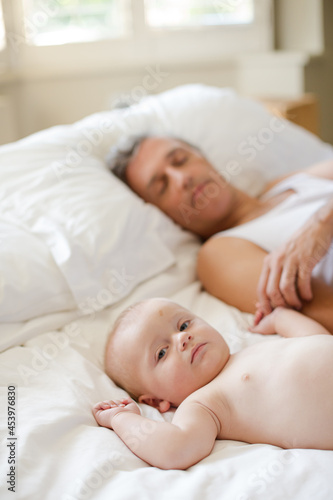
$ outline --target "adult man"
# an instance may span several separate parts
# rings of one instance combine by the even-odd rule
[[[295,183],[295,188],[286,187],[274,194],[269,190],[280,183],[281,179],[274,181],[265,190],[266,196],[252,197],[226,182],[196,147],[176,138],[151,136],[139,138],[126,151],[119,151],[110,161],[111,170],[121,178],[144,200],[157,206],[181,226],[197,234],[207,241],[199,252],[198,273],[206,289],[215,296],[245,311],[254,312],[257,299],[263,313],[267,314],[276,306],[303,307],[302,311],[320,321],[333,331],[333,285],[331,273],[327,273],[327,266],[318,279],[313,280],[312,271],[328,252],[333,236],[333,161],[312,166],[302,173],[307,178],[303,181],[312,187],[312,176],[319,180],[317,198],[322,204],[314,209],[310,207],[309,189],[302,190]],[[279,244],[267,249],[252,239],[241,235],[224,237],[226,231],[254,221],[262,221],[264,216],[271,216],[273,209],[280,208],[287,199],[294,199],[296,195],[301,196],[307,214],[304,220],[284,211],[285,228],[293,223],[291,236],[283,241],[283,234],[279,235]],[[262,229],[274,233],[274,229],[269,222]],[[321,193],[321,188],[327,185],[329,190],[324,198]],[[290,213],[295,213],[296,205]]]

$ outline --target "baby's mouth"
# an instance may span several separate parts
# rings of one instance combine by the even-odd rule
[[[206,344],[207,343],[199,343],[195,345],[191,352],[191,365],[197,356],[198,356],[202,349]]]

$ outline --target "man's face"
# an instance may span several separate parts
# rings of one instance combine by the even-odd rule
[[[144,200],[157,206],[177,223],[183,227],[203,237],[207,237],[214,233],[218,222],[227,215],[231,207],[232,190],[206,159],[195,149],[179,140],[161,137],[152,137],[144,140],[128,165],[126,174],[129,185]]]
[[[212,327],[203,320],[177,304],[165,299],[154,299],[142,305],[129,334],[121,333],[114,347],[121,357],[122,364],[127,367],[139,386],[139,390],[142,394],[170,402],[174,406],[178,406],[190,394],[208,383],[220,373],[230,356],[229,348],[221,335]]]

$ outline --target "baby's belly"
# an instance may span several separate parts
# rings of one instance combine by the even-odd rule
[[[286,448],[308,448],[333,449],[333,337],[324,335],[294,339],[279,339],[275,341],[258,344],[237,354],[218,378],[216,388],[222,395],[222,404],[214,410],[220,415],[221,425],[220,439],[231,439],[255,443],[267,443]]]

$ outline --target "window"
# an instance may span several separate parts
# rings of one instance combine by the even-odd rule
[[[25,37],[28,43],[36,45],[54,45],[75,42],[83,42],[107,38],[117,38],[128,34],[130,27],[130,0],[23,0]]]
[[[0,51],[1,51],[5,48],[6,44],[5,32],[3,16],[2,5],[0,0]]]
[[[7,31],[7,60],[26,78],[38,78],[102,73],[143,71],[146,66],[176,68],[194,68],[233,63],[235,56],[258,51],[263,52],[271,50],[273,46],[272,0],[0,0],[3,6],[5,27]]]
[[[181,1],[177,0],[145,0],[145,12],[147,25],[153,28],[178,28],[208,26],[235,24],[252,23],[254,16],[254,6],[252,0],[185,0]]]
[[[131,6],[136,9],[138,5],[143,12],[144,23],[147,30],[156,29],[180,29],[241,24],[251,24],[254,19],[254,0],[136,0],[136,6],[129,0],[23,0],[25,36],[28,43],[36,45],[54,45],[73,42],[91,41],[106,38],[117,38],[132,34],[133,25],[131,16],[132,12]]]

